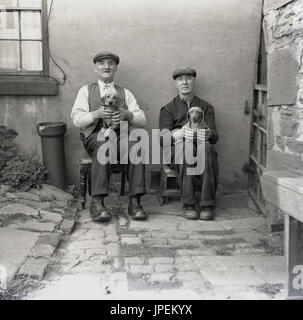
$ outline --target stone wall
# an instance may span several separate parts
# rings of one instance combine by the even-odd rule
[[[269,138],[267,168],[273,170],[287,170],[294,171],[303,169],[303,18],[303,1],[299,0],[291,1],[272,1],[265,1],[264,12],[264,28],[268,58],[268,76],[267,80],[268,86]]]
[[[277,170],[277,176],[281,171],[294,172],[298,174],[303,174],[303,18],[303,0],[297,0],[291,1],[283,0],[266,0],[264,6],[264,14],[263,27],[268,58],[268,73],[267,77],[268,91],[268,103],[269,135],[267,157],[267,170]],[[279,209],[277,204],[267,202],[266,207],[268,224],[273,230],[283,223],[284,213]],[[273,193],[277,190],[271,190]]]

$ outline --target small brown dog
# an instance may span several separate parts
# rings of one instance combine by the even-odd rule
[[[112,114],[116,111],[118,111],[121,105],[121,100],[120,96],[116,93],[109,93],[102,97],[101,99],[101,103],[107,110],[108,111]],[[117,129],[119,126],[119,124],[114,124],[111,117],[103,119],[103,123],[105,128]]]
[[[204,113],[202,109],[198,107],[193,107],[191,108],[190,108],[187,114],[187,117],[188,121],[186,125],[187,127],[191,128],[194,132],[198,130],[196,129],[205,129]]]

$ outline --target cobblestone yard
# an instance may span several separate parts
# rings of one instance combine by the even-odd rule
[[[266,229],[265,218],[257,213],[245,193],[218,197],[217,219],[212,222],[185,220],[181,215],[180,203],[176,199],[163,207],[159,206],[156,197],[152,195],[146,196],[142,202],[149,215],[148,221],[131,221],[126,214],[127,197],[120,199],[114,196],[107,200],[107,204],[113,203],[114,218],[109,224],[91,223],[88,209],[81,212],[77,226],[71,236],[62,242],[43,282],[43,288],[30,294],[27,299],[238,299],[283,299],[285,295],[284,288],[286,272],[285,261],[283,254],[283,233],[271,233]]]

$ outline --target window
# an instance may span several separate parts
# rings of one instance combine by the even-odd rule
[[[49,58],[47,18],[47,0],[0,0],[0,80],[2,87],[0,94],[47,94],[46,89],[49,81],[50,85],[54,80],[47,77],[49,73]],[[42,83],[43,90],[38,93],[39,85],[32,91],[23,90],[29,88],[33,82],[36,84]],[[12,82],[20,82],[24,83],[14,88],[8,88],[12,86]],[[3,86],[8,80],[10,84]],[[9,76],[19,76],[14,78]],[[19,87],[19,91],[15,90]]]

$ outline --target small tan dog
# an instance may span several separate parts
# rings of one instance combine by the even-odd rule
[[[121,105],[121,100],[120,96],[116,93],[109,93],[102,97],[101,100],[101,104],[112,114],[116,111],[118,111]],[[113,124],[112,119],[111,117],[104,119],[103,122],[105,128],[117,129],[119,126],[119,124]]]
[[[204,113],[202,109],[198,107],[191,107],[187,113],[187,117],[188,121],[186,125],[186,127],[191,128],[195,133],[197,130],[198,129],[205,129]]]

